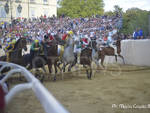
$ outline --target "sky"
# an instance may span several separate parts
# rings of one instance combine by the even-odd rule
[[[114,10],[113,6],[114,8],[114,5],[119,5],[122,9],[123,7],[123,11],[125,11],[129,8],[136,7],[141,9],[150,11],[150,0],[104,0],[105,5],[104,8],[105,11],[113,11]]]

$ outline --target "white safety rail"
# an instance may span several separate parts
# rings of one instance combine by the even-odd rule
[[[5,81],[10,77],[14,75],[14,73],[21,73],[21,75],[22,75],[27,79],[28,83],[21,84],[17,85],[11,89],[7,95],[5,96],[6,104],[8,104],[12,99],[12,98],[20,92],[24,90],[31,89],[32,89],[38,99],[44,108],[45,112],[48,113],[69,113],[54,97],[39,81],[40,80],[38,80],[27,70],[23,67],[12,63],[2,62],[0,62],[0,65],[2,65],[1,69],[0,67],[0,72],[6,67],[10,67],[12,68],[7,74],[0,82],[0,84],[4,84]]]

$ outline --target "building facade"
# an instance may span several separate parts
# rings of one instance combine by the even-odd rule
[[[57,0],[0,0],[0,21],[9,21],[13,18],[30,18],[35,17],[35,18],[46,15],[48,17],[53,16],[53,15],[57,16]]]

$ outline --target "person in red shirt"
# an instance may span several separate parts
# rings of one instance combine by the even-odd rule
[[[62,40],[66,40],[66,39],[68,35],[66,32],[62,37]]]
[[[54,36],[50,34],[49,37],[49,38],[51,42],[54,38]]]

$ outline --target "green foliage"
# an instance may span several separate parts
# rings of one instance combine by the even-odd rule
[[[90,17],[94,15],[99,15],[103,14],[104,11],[103,8],[104,5],[103,0],[62,0],[58,2],[58,4],[60,7],[58,9],[58,16],[59,16],[63,14],[64,14],[68,16],[73,18],[80,17]]]
[[[140,28],[143,29],[145,35],[146,34],[147,36],[148,32],[148,17],[150,14],[148,11],[143,10],[136,8],[130,8],[132,9],[128,9],[125,14],[124,12],[123,15],[123,27],[121,31],[122,32],[126,34],[130,34],[134,32],[133,31]]]
[[[122,7],[121,9],[118,5],[115,5],[114,8],[115,10],[113,11],[123,13]]]
[[[111,11],[108,11],[103,14],[105,15],[111,16],[115,15],[115,13]]]
[[[103,14],[105,15],[112,16],[116,15],[116,13],[120,14],[124,13],[123,12],[122,8],[121,8],[117,5],[114,6],[114,11],[108,11]]]

